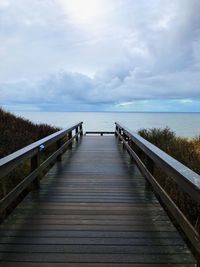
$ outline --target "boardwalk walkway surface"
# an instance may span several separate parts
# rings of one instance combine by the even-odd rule
[[[93,137],[84,136],[81,142],[71,151],[64,154],[62,162],[56,164],[42,181],[40,191],[31,192],[0,227],[0,267],[71,267],[78,266],[85,267],[96,266],[100,267],[147,266],[195,266],[195,261],[181,237],[152,192],[150,188],[145,187],[145,181],[134,164],[125,152],[121,150],[114,136]]]

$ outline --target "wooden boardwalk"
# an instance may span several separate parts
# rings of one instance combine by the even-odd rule
[[[96,266],[100,267],[129,266],[195,266],[195,260],[177,231],[149,187],[145,187],[145,180],[127,154],[119,146],[114,136],[90,137],[84,136],[81,142],[72,150],[64,154],[62,162],[56,164],[42,181],[40,190],[31,192],[0,227],[0,267],[56,267],[67,266],[72,267],[77,266],[85,267]]]

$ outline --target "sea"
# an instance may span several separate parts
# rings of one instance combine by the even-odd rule
[[[36,123],[44,123],[48,124],[62,128],[67,128],[81,121],[83,122],[83,131],[114,131],[115,127],[115,122],[120,123],[132,131],[136,132],[140,129],[147,128],[147,129],[154,128],[163,128],[167,126],[179,136],[191,138],[200,135],[200,113],[150,113],[144,112],[140,113],[130,112],[40,112],[36,111],[32,112],[18,111],[13,113],[17,115],[30,120]]]

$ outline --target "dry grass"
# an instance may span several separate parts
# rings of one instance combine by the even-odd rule
[[[8,112],[6,112],[2,109],[0,107],[0,158],[5,156],[38,140],[55,132],[59,130],[60,129],[44,124],[35,124],[30,121],[29,120],[18,117]]]

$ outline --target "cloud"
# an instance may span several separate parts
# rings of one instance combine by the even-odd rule
[[[87,11],[83,17],[79,16],[80,10],[71,1],[53,0],[36,1],[24,0],[1,0],[0,5],[0,105],[27,105],[42,109],[69,109],[74,107],[82,109],[97,109],[134,108],[137,102],[139,106],[148,106],[149,101],[165,101],[170,109],[174,99],[181,102],[177,102],[183,109],[186,104],[194,104],[194,99],[200,99],[200,0],[177,0],[173,1],[163,0],[138,1],[126,0],[93,0],[94,9],[97,5],[94,17],[86,4],[92,1],[87,0],[84,7]]]
[[[79,73],[73,73],[61,72],[54,75],[50,75],[42,79],[31,82],[27,80],[18,81],[18,83],[8,83],[0,84],[1,104],[10,103],[18,104],[27,103],[41,106],[41,103],[51,106],[56,106],[62,110],[64,106],[67,110],[69,105],[93,105],[107,105],[114,106],[118,103],[120,107],[130,105],[134,101],[139,100],[180,99],[180,103],[191,103],[193,99],[200,99],[200,92],[199,88],[200,80],[199,72],[188,72],[184,71],[176,73],[154,75],[154,74],[136,69],[123,77],[110,75],[110,80],[107,74],[100,79],[100,77],[92,78]],[[108,71],[109,75],[113,71]]]

